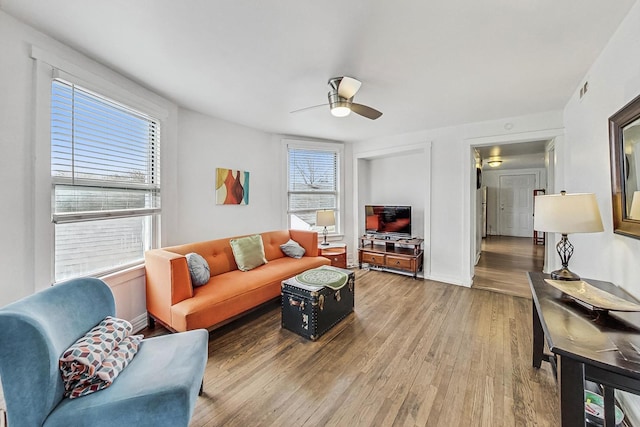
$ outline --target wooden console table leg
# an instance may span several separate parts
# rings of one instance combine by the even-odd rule
[[[532,300],[532,320],[533,338],[532,353],[533,367],[539,369],[543,360],[544,346],[544,333],[540,319],[535,304]]]
[[[585,427],[584,398],[584,364],[570,358],[558,355],[558,382],[560,398],[561,424],[564,427]]]

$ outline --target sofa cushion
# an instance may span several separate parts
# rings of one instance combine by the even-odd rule
[[[261,235],[256,235],[230,240],[230,244],[232,249],[237,266],[242,271],[248,271],[261,265],[267,263],[265,256],[264,248]]]
[[[192,252],[185,255],[187,262],[192,284],[194,287],[201,286],[207,283],[210,279],[210,269],[208,264],[206,260],[200,255],[194,252]]]
[[[282,256],[246,273],[238,270],[212,277],[211,285],[195,288],[193,297],[180,302],[171,307],[173,327],[177,330],[184,330],[193,329],[215,325],[273,299],[281,296],[281,282],[298,274],[303,271],[325,265],[330,265],[330,260],[323,257],[309,257],[305,256],[299,259]]]
[[[281,250],[288,256],[294,258],[298,259],[302,257],[305,253],[305,249],[301,246],[294,240],[290,239],[287,243],[280,245]]]

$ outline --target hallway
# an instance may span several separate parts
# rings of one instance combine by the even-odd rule
[[[481,257],[475,268],[475,275],[473,281],[472,288],[483,289],[520,297],[531,298],[531,294],[527,277],[525,273],[529,271],[541,271],[544,264],[544,245],[534,245],[531,238],[500,236],[488,236],[483,239]]]

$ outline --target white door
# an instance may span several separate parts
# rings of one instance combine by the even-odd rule
[[[522,237],[531,237],[533,234],[533,193],[536,183],[536,178],[535,174],[524,174],[520,175],[501,175],[499,181],[499,225],[500,235]]]

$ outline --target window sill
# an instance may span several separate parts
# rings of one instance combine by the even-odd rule
[[[328,235],[327,236],[327,242],[339,242],[343,240],[344,236],[344,234],[330,234]],[[318,235],[318,243],[321,243],[324,239],[323,235],[320,232]]]
[[[102,275],[96,277],[104,281],[111,287],[116,287],[123,284],[135,279],[140,278],[145,276],[144,262],[121,270]]]

